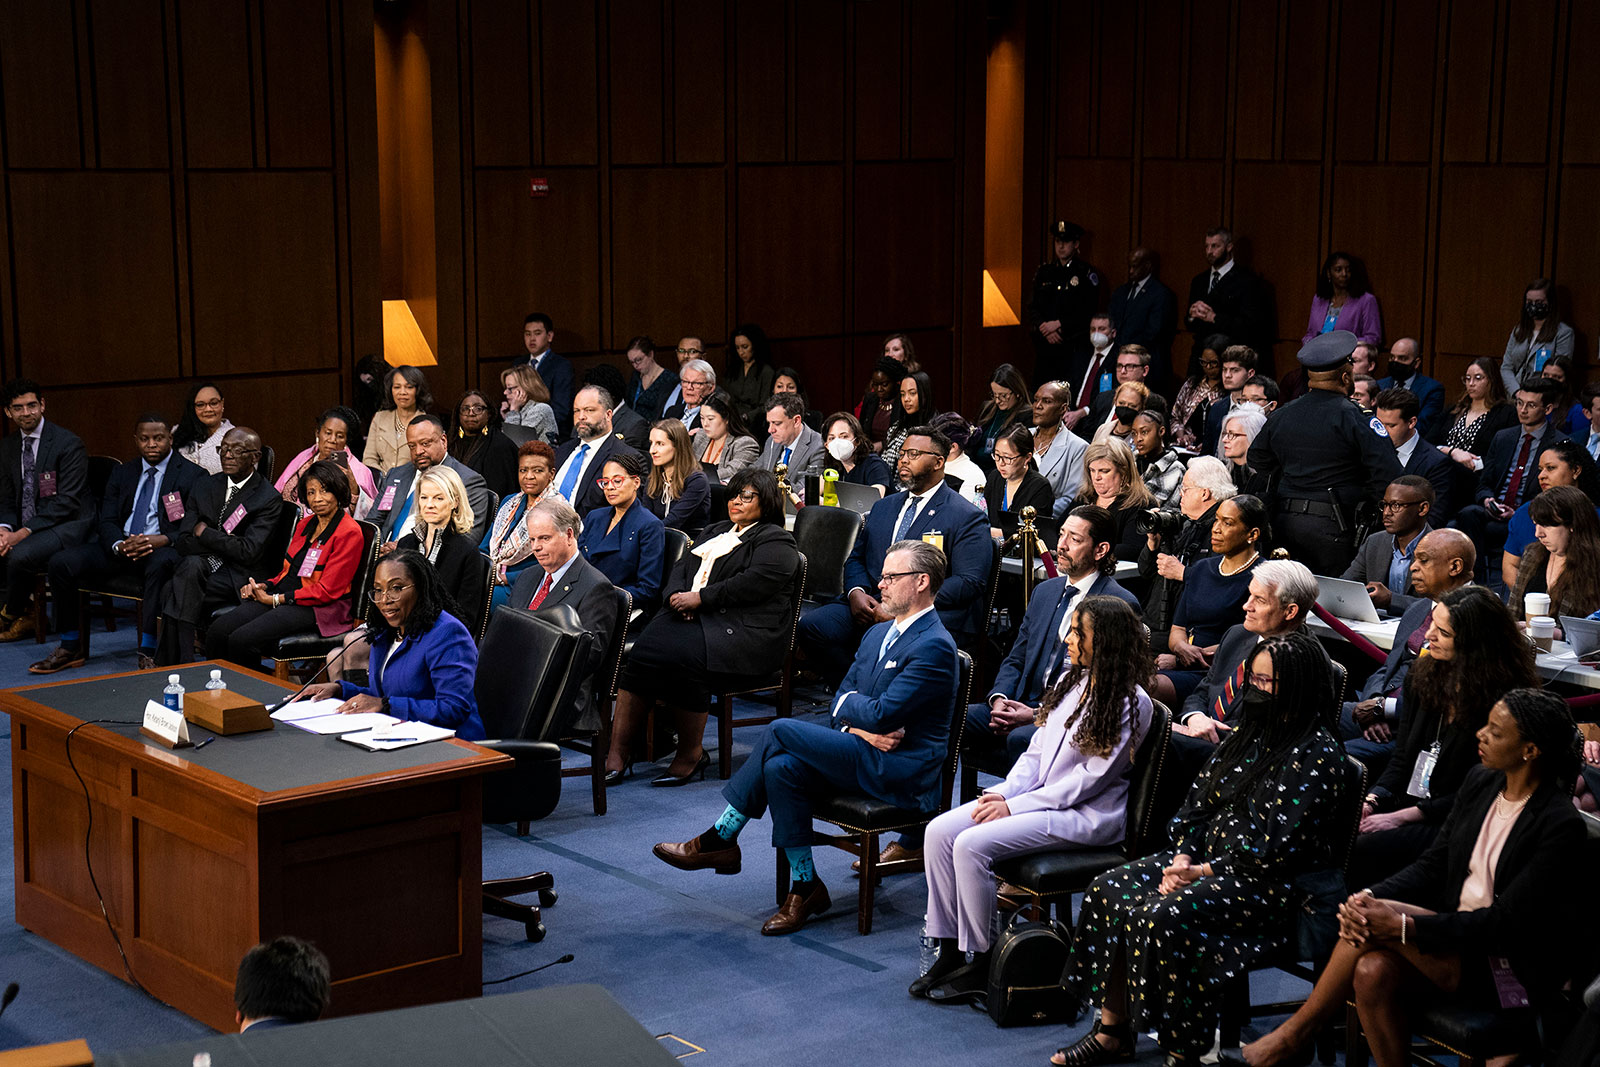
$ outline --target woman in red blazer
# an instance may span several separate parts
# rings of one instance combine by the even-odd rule
[[[299,483],[299,498],[311,514],[297,526],[289,544],[286,557],[276,577],[266,581],[251,579],[239,592],[242,603],[213,622],[206,638],[207,656],[256,667],[264,656],[272,654],[281,638],[314,628],[325,637],[343,633],[352,628],[353,583],[360,563],[364,540],[359,526],[349,513],[349,482],[340,468],[329,460],[313,463]]]

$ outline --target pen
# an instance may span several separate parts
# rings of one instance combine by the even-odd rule
[[[377,737],[371,738],[375,742],[418,742],[420,739],[413,737],[389,737]]]
[[[206,746],[216,739],[216,735],[212,735],[201,741],[195,745],[195,749],[197,750]]]

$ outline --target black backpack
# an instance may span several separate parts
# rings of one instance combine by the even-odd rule
[[[1019,915],[1002,929],[992,950],[986,995],[976,1006],[982,1007],[1000,1027],[1054,1023],[1071,1023],[1079,1013],[1061,982],[1070,950],[1071,932],[1060,923],[1028,921]]]

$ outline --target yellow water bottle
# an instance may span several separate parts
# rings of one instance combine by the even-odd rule
[[[839,502],[836,487],[839,475],[836,469],[828,468],[823,471],[823,486],[821,502],[824,506],[838,506]]]

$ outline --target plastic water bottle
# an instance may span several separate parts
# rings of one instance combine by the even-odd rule
[[[180,676],[175,673],[168,676],[168,684],[163,691],[163,703],[166,708],[182,714],[185,690],[180,682]]]
[[[919,976],[927,973],[938,958],[940,950],[937,939],[929,936],[925,916],[920,933],[919,971]]]
[[[220,669],[213,669],[210,673],[210,678],[205,687],[208,691],[221,690],[226,690],[227,686],[225,682],[222,678],[222,673]]]

